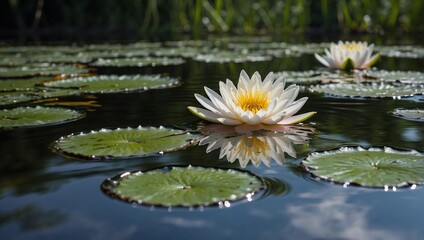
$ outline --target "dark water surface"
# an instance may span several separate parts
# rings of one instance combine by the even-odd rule
[[[98,73],[166,73],[172,77],[178,77],[182,83],[180,87],[135,93],[96,95],[98,101],[102,106],[87,114],[86,118],[75,122],[38,128],[17,129],[0,133],[0,239],[222,239],[412,239],[424,239],[424,187],[390,190],[350,187],[315,180],[299,168],[299,162],[306,153],[315,149],[333,148],[345,144],[359,144],[365,146],[383,145],[424,151],[424,128],[422,122],[409,121],[392,116],[389,112],[396,108],[423,108],[423,97],[414,97],[400,100],[386,99],[356,99],[334,98],[302,91],[297,98],[308,96],[309,100],[300,112],[317,111],[317,115],[310,119],[319,133],[311,139],[309,146],[297,146],[298,154],[296,159],[287,156],[285,166],[280,166],[274,161],[269,168],[262,163],[258,168],[250,164],[246,169],[275,182],[283,191],[271,190],[252,202],[239,202],[228,208],[211,207],[202,209],[169,209],[135,206],[111,198],[103,193],[100,188],[102,181],[125,171],[141,170],[168,165],[194,165],[241,168],[238,162],[230,163],[224,158],[219,160],[219,151],[205,152],[207,146],[198,146],[160,156],[114,161],[89,161],[68,159],[51,152],[47,146],[60,137],[75,132],[117,127],[173,125],[188,126],[199,120],[188,112],[187,106],[199,106],[194,97],[194,93],[204,94],[203,85],[218,90],[218,82],[228,78],[237,82],[240,71],[244,68],[249,75],[258,70],[262,77],[271,71],[316,69],[320,65],[310,54],[302,57],[278,58],[266,62],[227,64],[201,63],[189,60],[185,64],[173,67],[100,69]],[[383,57],[377,65],[378,69],[423,71],[423,59],[391,59]]]

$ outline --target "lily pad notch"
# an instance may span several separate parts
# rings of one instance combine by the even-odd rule
[[[105,180],[101,186],[103,192],[112,197],[132,204],[149,206],[166,207],[186,207],[191,208],[195,207],[218,206],[222,208],[229,207],[235,202],[239,202],[243,200],[252,201],[254,196],[265,189],[265,183],[263,179],[250,172],[244,170],[194,166],[167,166],[144,171],[140,171],[126,172]]]
[[[81,159],[95,160],[108,159],[108,160],[117,159],[134,158],[155,155],[161,155],[167,152],[180,150],[196,144],[200,135],[189,131],[163,127],[145,127],[140,126],[133,128],[101,129],[97,131],[83,132],[62,137],[54,142],[50,148],[55,152],[70,157]]]
[[[304,169],[312,175],[318,178],[341,184],[345,187],[352,184],[358,186],[389,189],[391,187],[394,191],[398,187],[411,187],[413,190],[419,184],[424,184],[424,153],[414,150],[398,149],[390,147],[375,147],[365,148],[358,146],[347,146],[341,148],[324,151],[319,151],[309,154],[301,163]]]

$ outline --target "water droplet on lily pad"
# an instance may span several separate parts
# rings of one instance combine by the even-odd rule
[[[386,147],[374,147],[366,149],[361,147],[343,147],[337,149],[312,153],[302,161],[302,165],[314,176],[324,179],[342,184],[347,183],[370,187],[378,187],[382,188],[386,186],[400,187],[415,184],[420,184],[424,183],[424,154],[414,150],[403,150]]]
[[[424,86],[420,85],[391,84],[387,83],[377,83],[374,82],[370,83],[341,83],[333,84],[315,85],[308,88],[313,92],[324,93],[331,96],[349,97],[354,98],[354,97],[373,98],[393,98],[410,97],[414,95],[420,95],[424,94]]]
[[[415,121],[424,121],[424,109],[406,109],[398,108],[400,109],[395,109],[393,112],[394,115],[408,120]]]
[[[252,196],[265,188],[263,180],[250,172],[233,169],[223,169],[208,167],[179,167],[174,166],[142,171],[137,171],[120,174],[110,179],[105,180],[102,184],[102,190],[107,194],[113,197],[130,203],[153,206],[168,207],[192,207],[211,206],[230,207],[232,202],[250,198],[251,201]]]
[[[66,156],[87,159],[117,159],[141,157],[158,154],[161,152],[170,152],[186,148],[195,144],[200,135],[183,130],[161,127],[140,127],[134,128],[101,129],[101,130],[69,135],[61,138],[52,145],[53,150]]]
[[[78,111],[69,109],[62,108],[58,108],[35,106],[37,107],[19,107],[11,109],[6,109],[0,110],[0,129],[4,129],[20,127],[31,127],[49,125],[63,123],[76,120],[81,118],[85,116],[85,114]]]
[[[177,79],[166,77],[162,77],[158,75],[95,75],[97,76],[78,77],[44,82],[43,85],[47,87],[66,88],[77,90],[83,93],[110,93],[127,92],[153,89],[166,88],[175,86],[179,83]]]

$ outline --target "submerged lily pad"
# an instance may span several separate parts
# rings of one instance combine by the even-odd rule
[[[17,67],[0,67],[0,78],[11,77],[17,77],[36,76],[59,75],[68,75],[86,73],[90,70],[77,65],[61,65],[39,64],[33,64]]]
[[[99,76],[78,77],[46,82],[42,83],[45,87],[54,87],[78,89],[80,92],[87,93],[109,93],[126,92],[163,88],[172,87],[179,83],[177,79],[162,77],[158,75],[124,75],[120,76],[116,75],[97,75]]]
[[[327,151],[319,152],[315,152],[309,155],[306,159],[302,161],[302,165],[306,167],[306,170],[315,176],[324,179],[347,185],[350,184],[355,184],[368,187],[385,187],[389,186],[398,187],[424,183],[424,154],[413,150],[397,150],[389,147],[365,149],[361,147],[341,147],[343,148]]]
[[[104,67],[131,67],[158,66],[175,65],[179,65],[185,63],[185,60],[181,58],[156,57],[145,57],[139,58],[135,57],[133,58],[124,58],[102,59],[104,58],[99,59],[90,65],[93,65],[91,66]]]
[[[194,57],[193,59],[197,61],[206,62],[219,63],[236,62],[234,63],[248,62],[269,61],[273,57],[257,53],[245,53],[225,51],[219,51],[221,52],[217,52],[208,54],[200,54]]]
[[[63,137],[56,141],[53,145],[54,150],[69,156],[88,159],[115,159],[140,157],[174,151],[185,148],[196,143],[196,140],[199,136],[186,131],[161,127],[157,128],[153,127],[143,127],[139,126],[138,128],[120,128],[112,130],[106,129],[102,129],[98,131],[92,131],[87,133],[73,134]]]
[[[424,121],[424,110],[422,109],[395,109],[393,112],[394,115],[408,120],[417,121]]]
[[[424,72],[410,71],[393,71],[379,70],[381,71],[375,70],[368,70],[363,72],[363,78],[365,79],[369,79],[369,78],[381,81],[394,82],[398,81],[399,82],[405,83],[420,84],[424,83]]]
[[[31,127],[47,125],[56,124],[72,121],[82,118],[84,114],[78,111],[68,109],[60,108],[42,107],[38,106],[36,107],[21,107],[10,109],[6,109],[0,110],[0,129],[20,127]]]
[[[166,167],[143,172],[142,171],[128,172],[119,175],[110,179],[105,180],[102,185],[102,189],[108,194],[124,201],[138,204],[151,205],[166,207],[191,207],[215,205],[229,207],[232,201],[246,199],[250,200],[253,195],[265,187],[262,179],[248,172],[232,169],[226,169],[210,168],[187,166],[189,167]]]
[[[310,87],[309,89],[314,92],[323,93],[334,96],[351,97],[380,98],[392,98],[411,97],[409,96],[424,94],[424,86],[420,85],[399,85],[384,83],[340,83],[336,84],[315,85]]]

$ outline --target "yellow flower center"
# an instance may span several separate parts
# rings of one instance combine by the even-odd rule
[[[345,50],[356,51],[361,51],[363,50],[363,46],[358,44],[343,44],[345,45],[341,45],[341,48]]]
[[[266,109],[269,105],[268,94],[258,91],[254,91],[250,92],[242,92],[237,95],[235,104],[239,106],[245,111],[249,110],[254,113],[255,113],[262,109]]]

